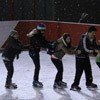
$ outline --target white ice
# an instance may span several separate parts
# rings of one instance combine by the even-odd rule
[[[14,90],[6,90],[4,86],[5,85],[6,75],[6,69],[2,60],[1,53],[0,56],[0,100],[100,100],[100,70],[96,64],[95,62],[95,58],[94,57],[90,57],[91,61],[92,69],[93,74],[94,82],[95,83],[98,85],[98,89],[96,90],[88,90],[85,85],[85,76],[83,72],[83,74],[80,82],[80,86],[82,90],[79,92],[72,91],[71,92],[70,87],[74,80],[75,72],[75,56],[73,55],[68,55],[66,54],[63,59],[64,70],[63,77],[63,81],[67,82],[68,86],[69,87],[63,90],[54,90],[53,88],[53,84],[56,73],[57,72],[55,67],[52,63],[49,55],[47,55],[45,51],[41,51],[40,55],[41,63],[40,77],[40,81],[43,82],[44,87],[42,88],[44,89],[37,89],[32,87],[33,76],[34,72],[34,65],[30,57],[29,56],[27,51],[25,51],[21,53],[19,60],[15,60],[14,63],[15,73],[14,71],[13,82],[14,82],[18,85],[18,89]]]

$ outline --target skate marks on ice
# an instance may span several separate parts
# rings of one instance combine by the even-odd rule
[[[18,100],[18,97],[13,97],[13,91],[9,89],[6,89],[6,93],[5,93],[1,95],[0,96],[0,100]]]
[[[72,100],[70,96],[65,89],[54,89],[54,91],[58,94],[62,96],[57,100]]]
[[[30,100],[44,100],[44,96],[42,92],[42,88],[34,88],[36,87],[32,88],[35,90],[36,94],[34,98]]]
[[[87,92],[84,92],[80,91],[79,93],[83,96],[88,100],[100,100],[100,92],[96,89],[92,90],[94,89],[88,89],[92,94],[92,95],[91,97],[88,93],[87,95]]]
[[[44,97],[42,92],[40,91],[42,90],[37,88],[37,89],[34,88],[36,94],[33,98],[29,99],[20,99],[20,98],[16,96],[12,96],[15,94],[12,92],[16,90],[6,89],[6,93],[5,93],[1,95],[0,96],[0,100],[44,100]]]

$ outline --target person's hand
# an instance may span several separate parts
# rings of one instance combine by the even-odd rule
[[[100,53],[100,50],[95,49],[96,54],[97,53]]]
[[[81,54],[81,50],[77,50],[76,53],[77,54]]]

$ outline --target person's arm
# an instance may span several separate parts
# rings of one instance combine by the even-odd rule
[[[88,48],[87,38],[85,36],[83,39],[83,47],[85,51],[89,53],[93,53],[93,50],[92,50]]]

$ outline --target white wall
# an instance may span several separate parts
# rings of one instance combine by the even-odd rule
[[[3,44],[4,44],[7,39],[9,35],[11,30],[13,30],[16,26],[18,22],[19,21],[1,21],[0,24],[0,48],[1,48]]]

